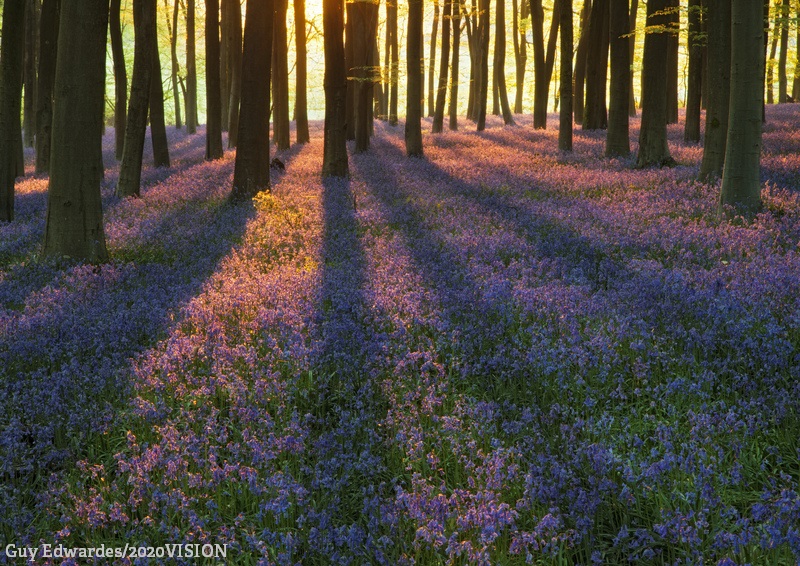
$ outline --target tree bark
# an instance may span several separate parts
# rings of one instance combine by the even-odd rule
[[[629,60],[631,64],[629,91],[629,117],[637,117],[637,112],[636,101],[634,89],[634,75],[633,64],[635,60],[636,32],[637,26],[638,4],[638,0],[631,0],[631,7],[629,17],[629,28],[630,32],[629,45]]]
[[[780,17],[776,10],[776,12],[772,32],[772,40],[768,59],[766,63],[766,104],[774,104],[774,70],[780,31]]]
[[[490,8],[489,0],[479,0],[480,13],[478,17],[479,22],[478,31],[479,57],[477,80],[478,85],[476,107],[477,105],[477,131],[483,131],[485,126],[487,111],[489,80],[488,53],[489,49],[490,20],[489,16]]]
[[[55,85],[55,97],[59,102],[54,107],[51,169],[43,251],[44,256],[67,257],[100,263],[108,258],[103,227],[100,185],[104,173],[95,155],[101,152],[103,115],[105,102],[105,51],[109,10],[109,0],[67,0],[62,6]]]
[[[637,162],[638,167],[669,165],[673,163],[667,143],[667,67],[669,36],[668,32],[646,33],[644,49],[642,79],[642,113]],[[666,28],[669,22],[669,16],[663,13],[668,6],[668,0],[648,0],[647,5],[647,26]]]
[[[667,37],[668,46],[667,51],[667,81],[666,85],[667,93],[667,124],[678,124],[678,90],[679,41],[680,22],[679,11],[679,0],[668,0],[667,4],[668,14],[668,24],[670,31]]]
[[[206,88],[207,110],[206,145],[205,160],[214,160],[222,158],[224,154],[222,142],[221,105],[220,49],[219,28],[219,0],[206,0],[206,17],[205,36],[206,58]]]
[[[150,112],[151,138],[155,167],[170,167],[170,162],[166,130],[164,106],[164,97],[159,50],[155,40],[152,52],[152,76],[150,84],[150,99],[149,104]],[[157,38],[156,20],[154,16],[153,21],[153,37]]]
[[[531,21],[534,57],[534,128],[543,130],[546,126],[546,118],[547,86],[545,85],[546,79],[546,58],[544,42],[544,13],[542,4],[542,0],[530,0]],[[542,90],[544,93],[544,111],[542,108]]]
[[[352,8],[354,39],[353,37],[354,53],[355,80],[354,89],[355,124],[355,151],[359,153],[369,150],[370,125],[372,117],[370,111],[372,106],[374,77],[372,69],[374,45],[377,28],[377,15],[378,5],[370,2],[359,1],[351,4]]]
[[[761,209],[760,161],[762,140],[763,83],[760,78],[763,61],[761,52],[764,30],[760,16],[762,7],[752,0],[731,0],[731,86],[728,134],[720,202],[723,211],[728,212],[727,207],[731,207],[734,214],[752,215]]]
[[[583,120],[583,129],[590,130],[605,129],[607,125],[607,115],[606,98],[609,46],[609,0],[593,0],[589,26],[589,38],[586,71],[586,97]]]
[[[800,56],[798,56],[794,72],[792,91],[792,96],[793,102],[800,102]],[[800,0],[796,0],[795,5],[795,14],[799,22],[800,20]],[[800,46],[800,25],[797,25],[796,38],[796,46]]]
[[[397,7],[396,0],[387,0],[387,33],[391,57],[390,74],[389,115],[389,123],[393,126],[398,124],[398,98],[399,76],[398,28]]]
[[[260,191],[270,189],[270,156],[269,143],[270,85],[274,6],[273,0],[263,0],[256,2],[247,2],[246,8],[242,62],[240,123],[238,129],[238,142],[234,170],[234,181],[231,196],[231,200],[245,200],[251,198]]]
[[[787,91],[788,87],[787,72],[788,45],[789,25],[789,0],[783,0],[781,6],[781,13],[780,54],[778,66],[779,77],[778,102],[782,104],[787,102]]]
[[[611,79],[610,84],[610,102],[608,116],[608,127],[606,149],[605,156],[611,158],[628,156],[630,152],[629,129],[629,117],[630,103],[628,90],[630,86],[630,44],[628,36],[629,30],[629,19],[628,0],[610,0],[609,11]]]
[[[584,0],[583,8],[581,13],[580,36],[575,58],[575,68],[573,80],[573,102],[574,118],[576,123],[583,123],[585,106],[585,82],[589,42],[589,25],[591,10],[591,0]]]
[[[23,141],[25,147],[33,148],[35,143],[35,134],[37,129],[36,120],[37,96],[37,78],[39,15],[39,0],[26,0],[25,9],[25,23],[24,70],[24,80],[23,129],[24,136]]]
[[[228,148],[232,149],[238,147],[238,131],[240,119],[240,111],[242,83],[242,47],[243,37],[241,4],[236,1],[231,4],[231,15],[229,19],[228,36],[229,46],[228,50],[229,62],[228,67],[230,75],[230,94],[228,124]]]
[[[187,63],[186,92],[185,97],[187,132],[190,134],[195,134],[197,130],[198,120],[198,99],[197,76],[196,51],[196,35],[195,0],[187,0],[186,11],[186,18],[187,24],[186,35],[186,53]]]
[[[704,139],[704,149],[699,178],[704,181],[712,181],[722,175],[725,158],[728,126],[731,79],[731,9],[730,0],[705,0],[707,8],[706,19],[707,23],[708,43],[707,55],[708,61],[708,93]]]
[[[40,24],[40,35],[37,110],[36,159],[36,174],[48,174],[50,169],[53,111],[53,96],[55,80],[60,9],[60,0],[43,0]],[[119,135],[120,140],[124,135],[124,121]]]
[[[497,94],[503,119],[506,125],[511,125],[515,124],[509,103],[505,75],[506,45],[505,0],[496,0],[496,28],[493,67],[494,82],[497,88]]]
[[[434,91],[435,73],[435,65],[437,41],[440,15],[439,0],[433,0],[434,9],[431,38],[429,63],[428,84],[428,116],[434,116],[435,95]]]
[[[561,40],[560,96],[559,150],[564,151],[572,151],[573,141],[573,125],[572,118],[573,110],[572,97],[572,64],[573,42],[573,23],[572,0],[561,0],[560,18]]]
[[[290,146],[289,82],[288,71],[288,36],[286,19],[287,15],[288,0],[274,0],[275,16],[273,35],[272,64],[273,129],[274,141],[278,150],[287,150]]]
[[[347,141],[355,140],[355,68],[354,61],[355,57],[354,46],[354,41],[355,31],[353,24],[354,17],[352,13],[353,9],[353,2],[345,2],[346,21],[345,26],[345,63],[347,74],[346,107],[345,106],[346,137]]]
[[[151,84],[153,72],[153,52],[155,48],[155,0],[134,0],[133,6],[135,37],[134,60],[124,145],[116,194],[123,197],[140,195],[141,172],[149,106],[151,98]]]
[[[344,24],[343,4],[341,0],[323,0],[323,17],[325,72],[324,78],[325,100],[324,150],[322,177],[347,177],[349,173],[346,140],[345,108],[347,84],[347,72],[345,64],[345,53],[343,40]]]
[[[14,193],[16,177],[24,175],[24,163],[19,162],[22,149],[22,133],[20,120],[22,101],[23,61],[24,57],[24,34],[25,0],[5,0],[3,8],[2,36],[0,40],[0,140],[3,148],[0,152],[0,221],[10,221],[14,219]]]
[[[219,0],[220,4],[220,18],[219,22],[220,36],[220,101],[221,113],[220,122],[222,131],[227,133],[228,129],[230,90],[231,85],[230,81],[229,58],[229,37],[228,30],[230,26],[230,12],[233,3],[240,0]]]
[[[524,89],[524,83],[527,60],[527,40],[525,32],[520,25],[520,21],[527,19],[530,6],[528,0],[521,0],[518,14],[517,0],[513,0],[513,24],[514,44],[516,67],[516,83],[514,113],[522,113]],[[570,53],[570,67],[572,59],[572,53]]]
[[[423,0],[409,0],[408,30],[407,39],[407,100],[405,134],[406,152],[408,156],[423,157],[423,152],[421,125],[421,118],[422,110],[420,102],[422,94],[422,76],[423,53],[421,37],[423,22]]]
[[[171,70],[170,74],[175,113],[175,123],[176,129],[182,129],[183,123],[180,99],[179,78],[179,65],[177,53],[177,43],[179,12],[179,1],[175,0],[173,7],[171,24],[168,15],[167,19],[170,44]],[[169,10],[169,5],[168,0],[165,0],[165,10]]]
[[[307,85],[307,56],[306,31],[305,0],[294,0],[294,10],[296,49],[297,58],[296,73],[295,117],[296,123],[296,140],[299,145],[310,141],[308,118]]]
[[[455,132],[458,128],[458,101],[459,79],[460,46],[461,40],[461,13],[463,5],[463,0],[451,0],[453,3],[452,39],[453,43],[452,49],[451,70],[450,95],[448,110],[449,118],[449,129]]]
[[[687,46],[689,54],[688,84],[686,106],[686,114],[684,134],[684,141],[688,143],[695,143],[700,141],[700,124],[701,110],[703,58],[704,51],[703,46],[701,11],[703,7],[701,0],[689,0],[688,23],[688,33]]]
[[[445,104],[447,95],[448,74],[450,59],[450,26],[452,18],[453,4],[453,0],[444,0],[442,28],[442,38],[441,57],[439,69],[439,75],[438,88],[436,94],[436,102],[432,126],[432,133],[441,133],[443,129]]]

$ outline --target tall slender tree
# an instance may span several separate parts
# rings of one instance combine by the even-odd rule
[[[703,157],[700,170],[700,179],[706,181],[714,180],[722,175],[726,152],[731,82],[731,0],[705,0],[707,8],[706,16],[708,40],[708,95],[705,125]]]
[[[289,80],[288,65],[288,43],[287,16],[288,0],[274,0],[275,7],[272,58],[272,89],[273,111],[273,135],[277,149],[286,151],[290,146]]]
[[[273,28],[274,0],[263,0],[256,2],[247,2],[246,7],[242,64],[242,84],[240,121],[238,129],[238,147],[235,160],[233,189],[231,195],[232,200],[244,200],[250,198],[259,192],[270,188],[269,151],[270,138],[269,133],[271,56]]]
[[[389,116],[389,123],[396,126],[398,122],[398,103],[399,69],[398,32],[398,17],[397,0],[387,0],[386,4],[387,16],[387,34],[388,50],[390,55]]]
[[[374,78],[373,67],[373,57],[377,28],[377,17],[378,5],[372,2],[360,0],[352,3],[350,14],[353,18],[354,74],[355,142],[355,152],[362,152],[367,151],[369,147],[370,125],[372,121],[371,107],[372,108]]]
[[[493,68],[493,75],[500,107],[505,125],[513,125],[514,121],[509,103],[505,75],[506,43],[505,0],[496,0],[496,31],[494,47]]]
[[[159,50],[157,44],[156,18],[153,17],[153,30],[154,44],[151,53],[151,60],[152,68],[151,73],[149,110],[151,130],[151,137],[155,167],[170,167],[170,162],[165,120],[164,97]]]
[[[324,142],[322,177],[348,177],[349,169],[346,142],[345,105],[346,101],[347,79],[343,38],[344,30],[344,9],[342,0],[323,0],[323,21],[325,68],[324,75],[325,103]]]
[[[128,83],[121,27],[121,0],[111,0],[110,11],[109,33],[112,53],[115,85],[115,111],[114,115],[115,137],[115,155],[117,160],[122,160],[125,138],[125,128],[127,120],[127,111],[126,113]]]
[[[175,125],[177,129],[183,128],[183,123],[180,99],[179,78],[179,64],[177,52],[178,27],[179,19],[179,1],[175,0],[172,9],[172,19],[170,23],[169,10],[169,0],[164,0],[164,4],[168,28],[170,43],[171,70],[170,74],[175,117]]]
[[[223,132],[227,132],[228,128],[230,93],[231,84],[230,79],[229,60],[229,36],[228,32],[230,24],[232,4],[240,0],[219,0],[220,14],[219,24],[220,38],[219,44],[220,48],[220,86],[221,128]]]
[[[611,158],[630,155],[629,131],[629,110],[630,103],[628,90],[630,86],[629,34],[629,19],[628,0],[609,0],[610,58],[611,62],[610,101],[608,116],[608,127],[606,149],[606,156]]]
[[[668,99],[666,85],[667,80],[666,73],[668,54],[669,31],[663,31],[668,29],[669,15],[666,11],[669,0],[647,0],[647,26],[654,30],[645,36],[642,78],[642,113],[637,161],[638,167],[670,165],[673,161],[667,144],[667,107]]]
[[[561,38],[560,103],[559,148],[562,151],[572,151],[573,126],[572,117],[573,110],[572,75],[573,25],[572,0],[561,0],[560,20]]]
[[[434,88],[435,78],[435,67],[436,51],[439,27],[440,13],[439,0],[433,0],[433,5],[434,9],[431,36],[429,63],[428,82],[428,116],[434,116],[435,96]]]
[[[219,19],[219,0],[206,0],[206,19],[205,32],[206,60],[205,64],[206,74],[207,121],[206,134],[206,149],[205,156],[206,160],[214,160],[222,158],[224,153],[222,142],[220,54]]]
[[[609,45],[609,0],[593,0],[590,18],[587,61],[586,68],[586,96],[583,119],[583,129],[590,130],[603,129],[607,128],[607,111],[606,100]]]
[[[241,4],[235,0],[231,5],[231,16],[228,23],[228,52],[229,62],[228,67],[230,75],[230,94],[228,124],[228,148],[232,149],[238,146],[238,130],[240,119],[240,112],[242,81],[242,51],[243,37]],[[298,60],[298,70],[300,64]]]
[[[96,156],[101,150],[103,113],[104,107],[106,39],[109,11],[109,0],[67,0],[62,5],[55,86],[55,96],[59,103],[54,106],[52,154],[43,251],[43,255],[61,258],[65,256],[95,262],[107,260],[107,253],[103,228],[100,186],[103,174]]]
[[[591,0],[584,0],[580,21],[580,36],[575,57],[575,66],[573,80],[573,102],[574,118],[576,123],[583,123],[585,102],[585,82],[589,42],[589,25],[591,10]]]
[[[688,34],[687,38],[689,57],[689,66],[687,79],[688,85],[686,103],[686,115],[684,133],[684,142],[700,142],[700,122],[702,87],[703,77],[704,37],[702,33],[702,0],[689,0],[688,13]]]
[[[36,124],[37,90],[38,41],[39,21],[39,0],[26,0],[25,9],[25,36],[23,72],[24,91],[23,122],[24,146],[33,148],[35,143]]]
[[[780,17],[779,10],[776,10],[772,30],[772,40],[768,58],[766,65],[766,91],[767,89],[766,104],[774,104],[774,70],[776,63],[776,58],[780,32]]]
[[[307,58],[305,0],[294,0],[293,4],[295,25],[296,53],[297,60],[296,67],[295,105],[296,137],[299,144],[310,142],[308,118],[307,75]]]
[[[800,102],[800,57],[797,57],[794,71],[792,91],[792,99],[796,102]],[[795,0],[794,6],[795,8],[795,16],[800,23],[800,0]],[[795,45],[800,47],[800,25],[796,25],[796,40]]]
[[[444,0],[444,4],[442,22],[442,40],[438,87],[436,94],[436,102],[432,127],[432,133],[440,133],[443,129],[445,105],[447,94],[449,64],[450,62],[450,45],[451,41],[450,32],[450,26],[452,18],[453,4],[453,0]]]
[[[521,22],[526,20],[529,16],[530,4],[528,0],[520,0],[519,11],[517,5],[519,0],[512,0],[513,24],[513,41],[515,57],[516,71],[516,84],[514,110],[515,113],[522,113],[525,74],[527,61],[527,39],[525,29],[521,26]],[[572,55],[570,52],[570,63],[572,59]]]
[[[57,47],[60,12],[60,0],[44,0],[41,7],[38,83],[37,110],[36,159],[36,174],[48,173],[50,168],[52,132],[53,100],[57,55]]]
[[[186,90],[185,99],[187,131],[190,135],[196,133],[198,122],[198,99],[197,76],[196,47],[196,15],[195,4],[196,0],[186,0],[186,59],[187,63],[186,78]]]
[[[637,117],[636,99],[634,92],[634,74],[633,63],[635,60],[636,34],[637,25],[638,7],[639,3],[638,0],[631,0],[631,7],[629,17],[629,60],[631,63],[629,91],[629,113],[630,117]]]
[[[667,124],[678,124],[678,111],[679,65],[679,50],[680,16],[679,10],[680,0],[667,0],[666,11],[667,20],[666,25],[670,31],[667,37],[667,73],[666,77],[667,101]]]
[[[422,110],[420,102],[422,94],[422,75],[423,53],[421,36],[423,23],[423,0],[409,0],[408,28],[407,41],[407,100],[405,134],[406,155],[419,157],[423,156],[423,151],[421,127],[421,118]]]
[[[448,109],[449,119],[449,129],[454,131],[458,129],[458,101],[459,79],[460,46],[461,40],[461,14],[463,10],[463,4],[464,0],[451,0],[453,4],[452,40],[453,44],[452,48],[450,94]]]
[[[481,131],[485,129],[488,98],[489,76],[488,58],[490,33],[490,4],[489,0],[479,0],[478,33],[477,31],[479,55],[478,66],[476,75],[478,87],[476,92],[477,96],[476,104],[477,110],[477,131]]]
[[[763,64],[761,49],[764,31],[760,17],[762,8],[759,4],[750,0],[731,0],[731,84],[728,135],[720,201],[721,208],[732,207],[735,214],[751,215],[761,209],[760,163],[762,139],[762,113],[764,90],[760,71]]]
[[[10,221],[14,219],[14,191],[16,177],[24,174],[24,166],[21,159],[22,147],[22,133],[20,120],[22,100],[22,82],[23,72],[25,0],[5,0],[3,7],[2,36],[0,40],[0,139],[2,146],[0,153],[0,221]]]
[[[782,0],[781,9],[780,55],[778,65],[779,81],[778,102],[782,104],[787,102],[787,94],[788,86],[787,71],[789,28],[789,23],[790,7],[789,0]]]

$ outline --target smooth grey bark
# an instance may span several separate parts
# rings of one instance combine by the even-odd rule
[[[406,152],[408,156],[423,157],[421,122],[422,106],[420,102],[422,94],[422,82],[423,49],[421,36],[423,23],[423,0],[409,0],[408,30],[407,39],[407,100],[405,134]]]
[[[115,156],[117,160],[121,160],[123,155],[125,138],[125,131],[127,120],[127,95],[128,85],[127,72],[124,55],[121,25],[121,0],[111,0],[110,8],[109,31],[112,54],[115,85],[115,113],[114,117],[115,133]]]
[[[60,0],[43,0],[40,24],[40,37],[38,81],[37,115],[36,154],[35,170],[37,174],[47,174],[50,168],[53,112],[53,96],[55,80],[58,35],[60,12]]]
[[[206,76],[207,122],[206,133],[206,143],[205,160],[220,160],[224,154],[222,139],[220,54],[219,21],[219,0],[206,0],[206,15],[205,36],[206,58],[205,64]]]
[[[20,120],[22,100],[25,0],[5,0],[3,8],[2,37],[0,41],[0,141],[3,149],[0,153],[0,221],[10,221],[14,219],[14,191],[16,178],[24,174],[24,164],[22,160],[22,133]]]
[[[453,41],[452,49],[450,89],[450,96],[448,110],[449,117],[448,126],[450,130],[456,131],[458,128],[458,102],[459,80],[460,45],[461,41],[461,15],[463,8],[463,0],[451,0],[453,4],[452,41]]]
[[[610,101],[608,115],[608,128],[605,155],[610,158],[630,155],[629,126],[629,117],[630,103],[628,90],[630,86],[630,46],[628,37],[629,29],[629,19],[628,0],[610,0],[609,11],[610,51]]]
[[[687,80],[688,85],[686,103],[686,115],[684,131],[684,141],[688,143],[695,143],[700,141],[700,128],[701,106],[703,75],[704,39],[702,35],[702,22],[701,18],[702,0],[689,0],[687,45],[689,54],[689,66]]]
[[[23,142],[25,147],[33,148],[35,144],[35,134],[37,130],[36,119],[37,97],[38,93],[37,82],[39,15],[40,9],[38,0],[26,0],[25,9],[25,36],[24,59],[23,65],[24,69],[23,79],[24,85],[23,114]]]
[[[699,178],[704,181],[712,181],[722,175],[725,158],[727,140],[731,78],[731,6],[729,0],[705,0],[707,7],[707,22],[708,44],[707,54],[708,62],[708,94],[704,138],[704,149]]]
[[[198,99],[197,76],[196,47],[196,19],[195,0],[187,0],[186,9],[186,58],[187,62],[185,99],[187,131],[190,135],[196,133],[198,122]]]
[[[588,50],[586,68],[586,94],[582,126],[584,130],[606,129],[607,125],[607,109],[606,100],[609,46],[609,0],[593,0],[589,25]]]
[[[308,118],[307,79],[307,58],[305,0],[294,0],[293,4],[295,24],[295,39],[297,63],[296,67],[295,104],[296,138],[297,143],[302,144],[310,141]]]
[[[493,74],[494,82],[501,112],[505,125],[511,125],[515,124],[509,103],[505,75],[506,45],[505,0],[496,0],[496,29],[494,49],[493,68]]]
[[[346,126],[345,109],[347,85],[347,75],[345,61],[345,52],[343,40],[344,26],[344,10],[341,0],[323,0],[323,20],[325,71],[324,80],[325,100],[324,147],[322,177],[347,177],[349,173],[348,159],[346,145]]]
[[[450,26],[452,18],[453,4],[453,0],[444,0],[442,28],[442,41],[438,88],[436,94],[436,101],[433,118],[432,129],[432,133],[441,133],[443,129],[445,104],[446,102],[449,66],[450,60],[450,45],[451,41],[450,32]]]
[[[575,57],[575,65],[573,79],[573,109],[574,119],[576,123],[583,124],[585,101],[585,82],[589,40],[589,23],[591,11],[591,0],[584,0],[583,8],[581,13],[580,26],[580,36]]]
[[[564,151],[572,151],[573,139],[573,121],[572,64],[573,42],[572,0],[561,0],[560,20],[561,52],[560,81],[560,112],[559,135],[559,150]]]

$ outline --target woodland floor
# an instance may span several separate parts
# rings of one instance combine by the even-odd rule
[[[800,104],[768,109],[763,165],[765,211],[753,221],[717,219],[718,186],[695,183],[702,148],[684,144],[680,126],[669,127],[676,168],[635,170],[632,161],[603,159],[604,133],[575,132],[575,153],[558,153],[555,115],[547,131],[534,131],[527,116],[512,128],[491,117],[487,131],[424,135],[426,160],[405,158],[402,129],[377,122],[370,152],[351,156],[351,179],[321,182],[322,124],[314,124],[311,143],[279,154],[287,170],[273,175],[273,191],[239,206],[225,203],[232,182],[233,152],[217,163],[203,162],[204,137],[169,130],[173,167],[145,170],[142,198],[123,200],[113,197],[117,166],[107,169],[103,192],[110,262],[101,266],[57,264],[39,259],[48,180],[29,175],[17,183],[17,221],[0,227],[0,564],[7,544],[61,543],[67,546],[184,543],[227,543],[230,564],[767,564],[790,565],[800,559],[800,165]],[[113,164],[113,134],[105,137],[106,164]]]

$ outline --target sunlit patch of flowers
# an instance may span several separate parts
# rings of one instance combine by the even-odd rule
[[[2,531],[7,539],[30,542],[159,544],[185,542],[228,544],[235,564],[788,564],[800,561],[800,351],[800,199],[797,194],[795,107],[769,109],[764,158],[764,211],[753,221],[721,221],[715,213],[719,187],[696,183],[701,148],[682,144],[680,128],[670,127],[677,168],[635,171],[632,159],[604,160],[602,134],[577,131],[572,155],[557,152],[557,130],[533,131],[529,119],[510,129],[491,118],[487,131],[426,135],[426,160],[405,158],[401,129],[377,123],[370,153],[352,156],[350,180],[320,180],[321,138],[282,154],[287,169],[273,177],[273,190],[240,207],[225,203],[232,176],[232,153],[219,163],[202,163],[202,138],[171,133],[178,157],[170,171],[148,170],[142,199],[120,201],[111,195],[115,170],[108,170],[104,196],[111,263],[102,267],[47,264],[34,258],[44,204],[42,195],[23,204],[21,222],[0,228],[20,241],[0,250],[0,313],[2,392]],[[21,181],[21,198],[46,190],[40,179]]]

